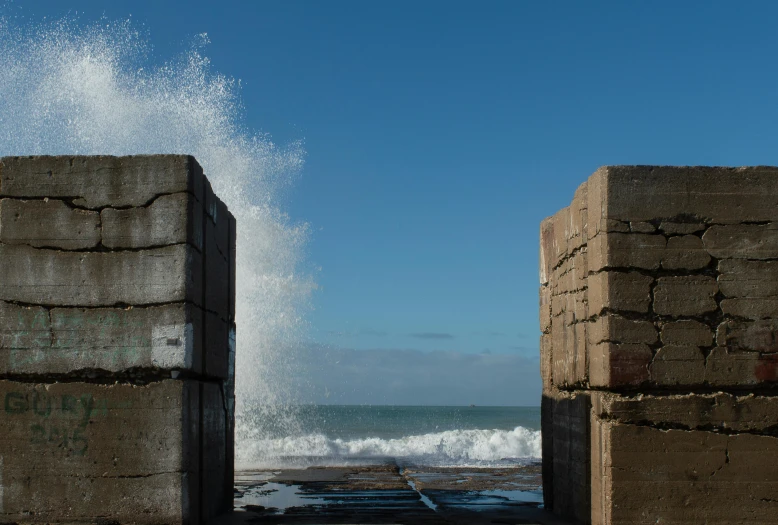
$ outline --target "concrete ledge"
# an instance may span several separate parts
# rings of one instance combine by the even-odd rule
[[[185,155],[137,155],[124,157],[102,156],[52,156],[8,157],[0,158],[0,197],[69,199],[74,206],[92,209],[108,207],[137,207],[146,205],[157,196],[168,194],[186,192],[201,200],[204,189],[204,179],[202,169],[193,157]]]

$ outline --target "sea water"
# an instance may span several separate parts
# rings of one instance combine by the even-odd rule
[[[463,407],[441,406],[373,406],[314,405],[297,408],[298,418],[306,422],[305,431],[290,435],[285,428],[269,429],[269,435],[252,444],[265,452],[237,465],[238,469],[297,468],[312,466],[365,465],[374,463],[395,462],[401,465],[448,467],[460,466],[479,467],[508,467],[538,460],[541,454],[540,407]]]

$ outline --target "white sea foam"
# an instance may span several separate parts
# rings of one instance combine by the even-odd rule
[[[286,424],[291,432],[299,429],[287,410],[259,414],[257,406],[282,406],[294,399],[295,377],[300,365],[294,362],[294,351],[314,284],[310,275],[300,271],[309,232],[306,225],[293,223],[281,210],[277,196],[293,180],[303,164],[304,154],[300,143],[279,147],[263,135],[249,132],[240,126],[241,109],[236,81],[211,72],[209,61],[199,51],[208,39],[199,35],[192,47],[173,63],[153,63],[148,39],[130,23],[104,21],[84,28],[75,20],[60,21],[33,27],[20,27],[0,18],[0,155],[185,153],[195,155],[216,190],[238,220],[237,268],[237,389],[237,436],[239,452],[247,440],[262,438],[264,424],[270,416],[276,426]]]
[[[541,458],[541,432],[518,427],[512,430],[455,430],[419,435],[412,435],[396,439],[366,438],[349,440],[329,438],[321,434],[312,434],[283,438],[258,440],[250,445],[267,451],[266,457],[261,461],[240,462],[236,465],[241,469],[297,467],[311,465],[328,466],[332,465],[357,464],[383,458],[391,458],[401,463],[435,466],[504,466]]]

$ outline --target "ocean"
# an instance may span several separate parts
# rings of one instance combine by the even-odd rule
[[[303,430],[291,435],[284,435],[284,428],[273,429],[271,423],[264,426],[271,434],[251,444],[253,449],[262,451],[261,459],[242,465],[237,465],[239,469],[256,468],[299,468],[314,466],[366,465],[391,461],[403,466],[457,467],[510,467],[537,461],[541,457],[540,407],[385,406],[311,405],[296,408],[295,418],[303,423]]]

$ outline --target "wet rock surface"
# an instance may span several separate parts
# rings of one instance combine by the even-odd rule
[[[236,523],[319,524],[371,523],[392,524],[476,524],[501,523],[524,524],[568,524],[542,509],[541,470],[539,463],[507,468],[467,468],[401,467],[393,463],[383,465],[339,467],[311,467],[306,469],[238,472],[235,479],[235,509],[233,513],[213,521],[211,525],[226,525]]]

